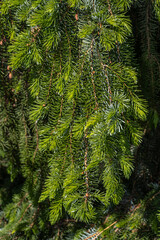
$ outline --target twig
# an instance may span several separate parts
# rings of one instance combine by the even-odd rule
[[[33,215],[31,219],[33,219],[32,223],[30,224],[30,228],[32,228],[35,223],[36,218],[37,214],[39,211],[39,207],[38,207]]]
[[[98,231],[94,234],[84,239],[85,240],[87,240],[94,237],[94,240],[99,236],[105,231],[107,230],[117,223],[117,221],[116,221],[104,229],[100,232]]]
[[[113,15],[113,11],[112,13],[111,6],[109,0],[107,0],[108,5],[108,9],[111,15],[112,17]]]
[[[18,222],[19,224],[21,222],[24,216],[27,211],[32,205],[31,203],[30,203],[25,210],[22,216]]]
[[[116,221],[110,225],[97,234],[96,238],[100,235],[105,231],[107,230],[117,223],[117,221]]]

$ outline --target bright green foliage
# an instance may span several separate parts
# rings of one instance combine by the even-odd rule
[[[132,24],[127,12],[134,1],[118,0],[109,1],[77,0],[32,0],[28,1],[20,0],[3,0],[1,5],[2,21],[7,18],[9,31],[6,29],[7,23],[1,23],[6,32],[2,33],[2,46],[7,53],[4,60],[2,56],[2,74],[3,84],[0,90],[2,100],[0,112],[2,124],[0,130],[0,135],[3,135],[0,147],[0,157],[4,158],[5,163],[9,158],[8,171],[14,182],[20,171],[24,184],[24,190],[13,195],[13,200],[4,210],[4,215],[8,222],[0,232],[0,237],[11,239],[18,236],[24,239],[48,239],[51,230],[50,223],[55,226],[60,222],[72,220],[77,222],[89,224],[95,222],[99,223],[113,205],[119,204],[126,191],[125,181],[130,178],[134,168],[134,150],[141,143],[143,132],[140,123],[146,120],[147,108],[146,102],[141,96],[137,83],[137,69],[132,48]],[[124,240],[133,228],[141,223],[144,213],[142,208],[138,222],[129,215],[130,226],[129,233],[125,231],[119,235]],[[88,235],[82,232],[73,239],[85,239]],[[55,239],[60,239],[59,230],[55,227]],[[111,216],[107,224],[111,224],[116,220],[116,216]],[[123,221],[115,225],[117,229],[123,228]],[[9,156],[8,148],[11,154],[17,152],[14,158]],[[106,239],[116,239],[110,233]],[[5,95],[7,90],[12,95]],[[159,124],[155,120],[155,125]],[[126,229],[126,219],[124,225]]]

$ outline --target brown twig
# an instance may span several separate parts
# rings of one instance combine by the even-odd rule
[[[110,228],[118,222],[116,221],[110,225],[97,234],[96,238],[102,234],[102,233]]]
[[[22,216],[19,220],[18,222],[19,224],[22,220],[24,216],[27,211],[32,205],[31,203],[30,203],[25,210]]]
[[[94,10],[95,6],[94,0],[93,1],[93,8]]]
[[[147,199],[149,200],[145,203],[148,204],[148,202],[152,201],[156,196],[160,194],[160,191],[159,191],[156,193],[149,199]]]
[[[32,223],[30,224],[30,228],[32,228],[35,223],[36,218],[39,211],[39,207],[38,207],[32,217],[31,220],[33,219]]]
[[[105,231],[107,230],[117,223],[117,221],[116,221],[101,231],[100,232],[98,231],[94,234],[84,239],[85,240],[87,240],[94,237],[94,240],[99,236]]]
[[[113,15],[113,11],[112,13],[111,6],[109,0],[107,0],[108,5],[108,9],[111,15],[112,17]]]

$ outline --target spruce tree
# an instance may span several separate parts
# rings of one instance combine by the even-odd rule
[[[143,133],[143,121],[146,121],[147,103],[143,98],[137,82],[139,68],[134,49],[134,36],[132,32],[132,23],[129,16],[129,12],[134,1],[118,0],[109,1],[95,0],[29,0],[3,0],[1,4],[1,38],[0,42],[1,52],[1,64],[0,109],[1,119],[0,134],[1,138],[0,153],[2,169],[6,169],[12,181],[7,188],[11,193],[4,193],[5,189],[1,190],[2,202],[2,226],[0,233],[0,239],[54,239],[98,239],[102,236],[106,239],[134,239],[141,239],[134,230],[142,227],[146,208],[156,193],[149,194],[142,203],[131,211],[125,212],[126,216],[122,219],[118,212],[119,202],[123,205],[129,192],[127,183],[134,169],[134,154],[142,139]],[[138,7],[146,2],[147,6],[151,6],[152,10],[159,16],[159,0],[152,2],[148,1],[140,1]],[[150,67],[149,71],[152,76],[152,66],[157,75],[157,68],[154,67],[156,55],[149,54],[154,57],[149,59]],[[153,43],[151,50],[155,50]],[[122,208],[119,213],[123,214]]]

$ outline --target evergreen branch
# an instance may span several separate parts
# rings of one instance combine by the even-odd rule
[[[87,169],[87,162],[88,158],[87,160],[88,156],[88,142],[87,135],[87,131],[86,129],[84,137],[85,145],[85,156],[84,160],[85,168],[86,184],[86,188],[85,203],[86,203],[88,199],[89,195],[89,181]]]
[[[150,7],[150,6],[148,3],[146,10],[146,28],[147,42],[148,56],[148,60],[149,58],[151,53],[150,44],[150,38],[149,23],[149,17],[150,13],[149,15]]]
[[[25,142],[26,148],[28,146],[28,142],[27,129],[26,122],[24,117],[24,113],[23,116],[22,120],[23,118],[23,120],[25,132]]]
[[[62,166],[60,175],[62,175],[64,168],[67,155],[67,151],[68,145],[66,145],[65,155],[64,156],[63,165]]]
[[[51,88],[52,84],[53,73],[54,67],[54,63],[53,63],[51,71],[50,79],[49,88],[47,96],[47,100],[48,100]]]
[[[61,102],[60,110],[57,122],[57,126],[56,124],[54,131],[53,129],[51,133],[52,134],[56,131],[61,119],[63,106],[63,100],[64,100],[62,95]]]
[[[109,66],[105,64],[104,66],[111,70],[122,82],[123,84],[128,90],[131,96],[133,96],[133,94],[130,89],[125,82],[124,82],[122,77],[114,70]]]
[[[36,147],[33,157],[33,163],[34,161],[39,147],[39,136],[38,132],[37,121],[35,124],[36,138]]]
[[[19,219],[18,223],[20,223],[23,219],[24,216],[27,211],[32,205],[31,203],[30,203],[25,210],[21,218]]]
[[[91,49],[91,47],[88,49],[87,50],[84,55],[83,60],[81,66],[80,72],[80,76],[81,76],[83,69],[86,57],[88,53]]]
[[[71,59],[71,46],[69,36],[65,25],[65,30],[66,34],[69,47],[69,59]]]
[[[150,35],[149,22],[150,16],[149,18],[150,14],[150,4],[148,4],[146,10],[146,29],[147,45],[148,55],[148,59],[151,63],[152,60],[151,55],[151,42]],[[152,64],[150,64],[151,78],[151,82],[152,94],[154,97],[154,91],[155,93],[154,86],[154,77]],[[154,99],[153,97],[153,101],[154,103]]]
[[[120,51],[117,39],[116,41],[117,51],[118,57],[118,61],[121,62],[120,57]]]
[[[134,1],[130,0],[111,1],[81,0],[51,0],[45,1],[3,0],[2,6],[3,16],[0,16],[0,27],[2,26],[2,39],[0,39],[2,69],[0,73],[2,80],[0,87],[0,159],[6,160],[5,171],[2,176],[5,187],[1,190],[3,208],[0,234],[7,240],[16,238],[25,239],[44,238],[48,239],[54,237],[68,239],[103,239],[136,238],[146,230],[133,218],[141,212],[147,211],[145,204],[136,205],[128,210],[128,203],[125,212],[129,219],[128,224],[126,217],[120,217],[120,213],[114,205],[119,203],[124,193],[132,192],[128,183],[129,188],[125,189],[126,181],[124,177],[129,179],[133,166],[132,159],[128,156],[134,153],[134,145],[138,145],[141,138],[140,120],[145,120],[145,104],[137,94],[136,74],[133,65],[136,58],[130,41],[131,26],[128,15],[134,10],[126,11]],[[151,0],[141,2],[144,7],[144,18],[149,17],[144,26],[144,32],[148,29],[148,36],[144,38],[147,45],[148,56],[146,51],[144,66],[149,67],[150,81],[156,80],[160,66],[158,62],[158,50],[155,61],[152,51],[154,46],[151,25],[152,15]],[[50,199],[41,205],[37,204],[42,188],[43,182],[45,182],[45,189],[39,201]],[[101,226],[97,225],[104,219],[104,214],[111,210],[108,221]],[[100,227],[81,234],[89,225]],[[8,65],[8,56],[14,68],[14,76]],[[159,25],[153,32],[157,34],[156,44],[159,38]],[[134,226],[140,229],[136,235],[131,233]],[[8,173],[9,173],[14,184],[8,184]],[[18,182],[18,194],[14,195],[16,182]],[[14,193],[12,203],[6,198]],[[138,48],[136,57],[141,55],[141,49]],[[149,3],[150,7],[147,17],[146,9]],[[90,116],[89,120],[85,118],[86,111]],[[120,212],[124,205],[123,200],[120,204]],[[22,179],[25,187],[21,189],[21,179]],[[10,194],[5,190],[13,187]],[[154,89],[158,97],[158,87]],[[152,196],[151,200],[157,196],[152,194],[147,199]],[[148,229],[155,228],[153,223]],[[133,27],[136,33],[138,25]],[[124,200],[129,200],[126,193]],[[133,21],[136,16],[133,11]],[[139,199],[135,195],[135,202]],[[5,16],[8,11],[10,16]],[[15,89],[14,94],[10,92]],[[16,96],[17,102],[14,106]],[[9,21],[13,18],[14,22]]]
[[[60,67],[59,65],[60,69],[60,73],[59,73],[61,77],[62,71],[62,61],[61,48],[61,44],[60,46]]]
[[[64,100],[62,95],[61,102],[60,111],[58,120],[57,125],[59,124],[62,114],[63,104],[63,100]]]
[[[100,53],[99,52],[97,48],[97,50],[98,54],[101,65],[105,75],[107,84],[108,86],[108,92],[110,101],[110,105],[112,101],[112,96],[111,98],[112,94],[112,93],[110,85],[108,76],[106,72],[105,67],[106,65],[103,64]]]
[[[160,78],[160,64],[157,58],[156,57],[156,56],[151,55],[152,58],[153,56],[153,58],[157,64],[158,65],[159,75],[159,80]]]
[[[23,197],[18,203],[17,206],[20,206],[21,204],[25,199],[28,195],[28,193],[26,193]]]
[[[34,228],[33,227],[35,223],[35,221],[37,217],[37,215],[39,211],[39,207],[38,207],[33,215],[31,221],[33,219],[32,223],[30,224],[30,228]]]
[[[63,20],[68,13],[70,9],[70,6],[67,6],[67,9],[63,15],[60,19],[60,22]],[[62,2],[62,0],[59,1]]]
[[[72,136],[73,122],[75,111],[75,101],[73,101],[73,105],[72,118],[70,130],[70,151],[72,164],[74,164],[73,152],[72,145]]]
[[[96,93],[95,85],[94,80],[94,73],[95,73],[93,69],[93,45],[94,39],[92,39],[91,44],[91,77],[93,88],[94,95],[95,101],[95,106],[96,104],[95,110],[97,110],[98,106],[97,98]]]
[[[27,191],[25,194],[17,204],[17,206],[20,206],[22,203],[26,198],[29,194]],[[37,178],[36,178],[33,184],[33,186],[36,184],[37,180]]]

